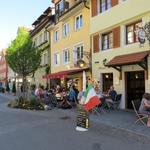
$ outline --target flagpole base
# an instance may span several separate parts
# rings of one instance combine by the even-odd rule
[[[88,131],[88,129],[77,126],[76,129],[78,131]]]

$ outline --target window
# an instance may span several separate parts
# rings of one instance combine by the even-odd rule
[[[63,63],[65,64],[70,62],[70,52],[67,48],[66,50],[63,50]]]
[[[56,12],[58,12],[59,13],[64,11],[64,0],[61,0],[56,6]]]
[[[63,37],[67,37],[65,36],[69,35],[69,23],[65,23],[63,26]]]
[[[37,36],[34,41],[34,46],[37,47],[38,45],[38,41]]]
[[[42,41],[42,34],[40,34],[39,39],[39,45],[41,45]]]
[[[137,22],[126,26],[126,44],[131,44],[137,42],[138,42],[138,37],[135,32],[137,27],[139,26],[140,28],[142,25],[142,21],[139,21]]]
[[[78,30],[83,27],[83,18],[82,14],[80,15],[75,17],[75,30]]]
[[[45,53],[43,55],[43,65],[46,65],[48,62],[48,55],[49,54]]]
[[[105,12],[107,10],[111,8],[111,0],[98,0],[98,9],[99,13]]]
[[[59,37],[58,36],[58,30],[54,32],[54,42],[57,42]]]
[[[102,50],[110,49],[113,48],[113,36],[112,32],[108,32],[110,33],[104,34],[102,36]]]
[[[47,41],[48,37],[47,34],[49,33],[46,31],[44,31],[44,42]]]
[[[60,57],[59,53],[55,53],[54,56],[54,65],[59,65],[60,61]]]
[[[79,60],[83,58],[83,44],[79,45],[75,47],[76,55],[77,60]]]

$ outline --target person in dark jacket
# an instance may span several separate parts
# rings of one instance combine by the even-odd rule
[[[114,89],[113,85],[112,87],[111,85],[110,88],[107,94],[106,95],[106,99],[105,100],[109,108],[110,107],[113,105],[113,104],[115,100],[117,93]]]

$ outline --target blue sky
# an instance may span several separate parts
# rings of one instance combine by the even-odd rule
[[[24,26],[31,27],[32,23],[50,6],[51,6],[51,0],[2,0],[0,3],[0,50],[3,48],[7,48],[11,41],[12,40],[15,38],[17,30],[19,26]]]

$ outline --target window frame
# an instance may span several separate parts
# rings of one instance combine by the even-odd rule
[[[69,35],[70,31],[70,26],[69,22],[65,22],[67,23],[63,24],[63,29],[62,27],[63,31],[62,34],[63,32],[63,37],[65,37]],[[65,29],[65,27],[66,27],[66,28]]]
[[[83,59],[83,56],[84,56],[83,53],[84,53],[84,46],[83,43],[77,45],[75,45],[75,51],[76,53],[75,54],[76,56],[75,57],[76,57],[76,61],[80,60],[80,59]],[[78,51],[77,48],[80,48],[79,51],[80,51],[78,56]],[[81,49],[81,47],[83,48]],[[78,57],[79,56],[79,57]]]
[[[57,42],[59,39],[59,30],[55,30],[54,33],[54,42]]]
[[[59,66],[60,64],[60,54],[61,53],[58,52],[54,53],[54,64],[55,66]]]
[[[136,32],[135,34],[136,29],[136,25],[140,23],[142,24],[142,20],[138,20],[138,21],[133,22],[125,26],[126,32],[126,45],[133,44],[133,43],[137,43],[138,42]],[[129,40],[128,36],[128,32],[129,34],[128,29],[129,27],[133,27],[133,32],[132,30],[133,36],[133,40],[132,38],[133,42],[129,42],[128,38]]]
[[[102,39],[101,37],[101,43],[102,43],[101,47],[102,51],[108,50],[113,48],[113,32],[111,31],[106,33],[105,33],[101,35]],[[107,48],[104,48],[104,37],[107,36],[107,42],[106,45],[107,43]],[[110,44],[110,35],[112,35],[112,41]],[[111,45],[112,45],[112,46],[111,47]]]
[[[63,64],[67,64],[70,63],[70,50],[68,49],[63,49],[63,56],[62,54],[63,59],[61,60],[63,60]],[[66,53],[64,52],[67,52],[67,56],[65,56]],[[67,60],[67,61],[66,62],[66,60]]]
[[[105,10],[101,9],[104,8],[102,6],[103,3],[102,3],[103,0],[97,0],[98,2],[97,3],[98,5],[97,6],[98,8],[97,9],[98,10],[98,14],[106,12],[108,10],[112,7],[112,3],[111,0],[105,0],[104,4],[105,4]],[[111,1],[108,3],[108,1]],[[108,4],[109,4],[109,5]],[[109,7],[108,7],[109,6]]]
[[[80,30],[83,26],[84,22],[83,21],[83,14],[78,14],[80,15],[75,16],[75,31],[76,31]],[[77,24],[77,17],[79,19],[78,22],[78,27]],[[81,21],[81,15],[82,17],[82,24]]]
[[[49,64],[48,63],[48,52],[44,52],[43,55],[43,65]]]

